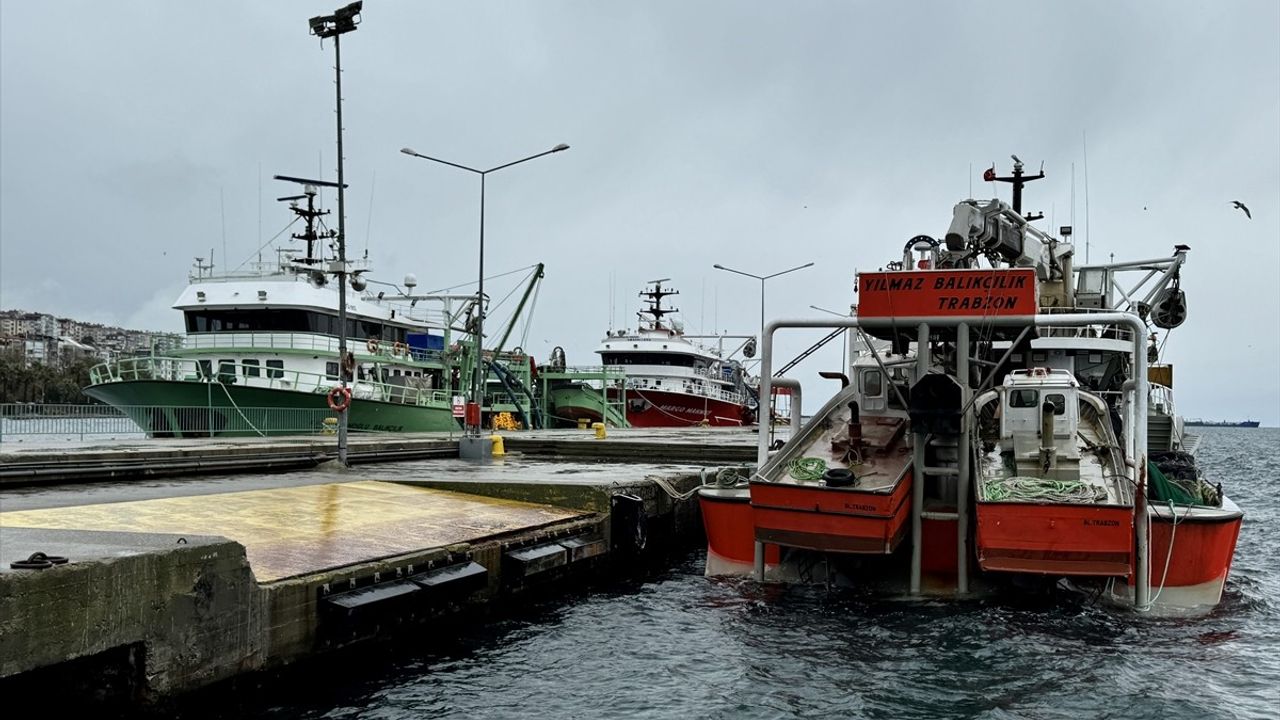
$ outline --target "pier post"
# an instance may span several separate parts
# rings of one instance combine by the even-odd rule
[[[957,576],[957,594],[968,594],[968,550],[967,543],[970,501],[971,471],[970,421],[971,413],[969,406],[971,396],[969,359],[970,355],[969,326],[966,322],[957,326],[956,359],[956,373],[961,385],[961,406],[963,410],[960,420],[960,435],[957,445],[958,459],[958,472],[956,488]]]
[[[926,455],[926,435],[915,431],[913,446],[911,523],[912,545],[910,576],[910,594],[919,594],[921,590],[922,560],[922,514],[924,502]],[[922,323],[918,326],[916,382],[928,372],[931,360],[929,346],[930,329],[928,323]]]

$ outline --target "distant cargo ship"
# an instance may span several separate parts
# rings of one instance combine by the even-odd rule
[[[1226,421],[1213,421],[1198,419],[1188,419],[1184,421],[1184,425],[1188,427],[1232,427],[1255,428],[1259,427],[1260,421],[1249,420],[1236,422]]]

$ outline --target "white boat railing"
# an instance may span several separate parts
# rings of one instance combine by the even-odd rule
[[[628,377],[625,384],[627,389],[644,391],[645,390],[682,393],[742,405],[746,404],[746,399],[742,394],[725,390],[717,386],[705,383],[699,380],[683,380],[675,378]]]
[[[303,351],[337,355],[339,348],[339,338],[326,335],[303,333],[247,332],[210,332],[187,334],[183,340],[179,352],[183,354],[212,350],[227,351],[269,351],[286,350]],[[348,348],[359,357],[368,356],[392,361],[426,363],[439,362],[442,352],[437,350],[424,350],[379,340],[373,343],[368,340],[349,339]]]
[[[90,371],[91,385],[144,380],[175,382],[206,383],[215,385],[270,389],[307,393],[327,393],[339,385],[338,378],[324,374],[232,362],[201,360],[189,358],[149,356],[136,358],[128,358],[95,366]],[[449,406],[453,394],[446,390],[430,388],[422,378],[400,377],[404,384],[383,382],[367,378],[348,383],[354,398],[420,406]]]

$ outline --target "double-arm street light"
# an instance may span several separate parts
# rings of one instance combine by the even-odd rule
[[[762,343],[763,339],[765,325],[765,282],[770,279],[813,266],[813,261],[809,263],[767,275],[761,276],[734,269],[718,264],[712,265],[716,269],[725,271],[752,278],[760,281],[760,334],[759,339]]]
[[[479,268],[476,313],[474,329],[475,365],[472,378],[470,402],[476,405],[466,413],[467,436],[472,439],[469,445],[462,448],[463,456],[480,458],[485,454],[480,446],[482,401],[483,379],[486,375],[483,365],[482,348],[483,324],[485,314],[484,297],[485,182],[488,174],[554,153],[569,149],[569,145],[562,143],[548,150],[524,158],[487,169],[479,169],[421,154],[408,147],[400,149],[404,154],[463,170],[480,176]]]

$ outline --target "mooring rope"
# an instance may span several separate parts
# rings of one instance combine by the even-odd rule
[[[218,378],[217,383],[223,390],[235,410],[248,426],[261,437],[266,437],[265,433],[254,425],[245,415],[234,400],[225,384]]]
[[[1107,493],[1104,488],[1082,481],[1019,476],[988,479],[983,483],[984,497],[987,501],[1090,503],[1101,502],[1107,500]]]

